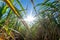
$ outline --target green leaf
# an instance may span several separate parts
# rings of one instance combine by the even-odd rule
[[[25,20],[22,18],[22,16],[19,14],[19,12],[16,10],[15,6],[9,0],[4,0],[13,11],[18,16],[19,19],[23,19],[21,21],[25,27],[29,30],[29,28],[26,22],[25,22]],[[23,21],[22,21],[23,20]]]
[[[46,0],[42,3],[38,3],[35,7],[46,4],[46,3],[50,1],[51,0]]]
[[[4,7],[4,3],[3,2],[0,8],[0,20],[2,16],[3,15],[2,11]]]
[[[19,0],[16,0],[19,5],[21,7],[21,11],[22,9],[26,15],[25,10]]]
[[[5,5],[2,11],[3,15],[5,13],[8,8],[8,7],[9,6]]]

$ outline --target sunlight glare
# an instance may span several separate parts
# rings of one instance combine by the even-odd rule
[[[26,16],[28,17],[24,19],[25,21],[30,22],[32,22],[36,19],[34,17],[30,15],[31,16]]]

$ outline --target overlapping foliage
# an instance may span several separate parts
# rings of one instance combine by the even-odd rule
[[[0,4],[1,6],[0,6],[0,33],[3,33],[1,35],[3,35],[3,36],[0,36],[0,38],[2,40],[3,39],[3,40],[11,40],[12,39],[12,40],[59,40],[60,37],[60,9],[59,8],[60,8],[60,1],[59,0],[55,0],[52,2],[50,0],[45,0],[44,2],[41,3],[39,3],[35,5],[34,1],[35,2],[35,0],[30,0],[31,3],[32,3],[33,6],[33,8],[35,12],[37,14],[34,16],[37,17],[39,19],[35,22],[35,24],[32,25],[32,27],[29,29],[29,27],[23,18],[24,15],[26,15],[26,11],[25,8],[22,5],[19,0],[4,0],[3,1],[1,0],[1,2],[0,2],[1,4]],[[16,8],[16,6],[15,6],[16,4],[14,4],[14,2],[17,3],[20,6],[21,10],[20,9]],[[37,10],[37,8],[39,6],[39,10]],[[22,13],[24,12],[23,16],[22,16]],[[18,20],[22,19],[21,21]],[[23,12],[21,12],[22,10]],[[16,1],[16,2],[15,2]],[[23,21],[22,20],[23,20]],[[4,34],[4,35],[3,35]]]

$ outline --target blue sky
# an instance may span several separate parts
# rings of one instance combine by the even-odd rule
[[[33,7],[31,1],[29,0],[20,0],[21,3],[24,8],[26,8],[28,5],[28,9],[31,9]],[[35,5],[39,3],[41,3],[45,0],[35,0],[34,3]],[[20,9],[20,7],[16,5],[18,9],[19,7]]]
[[[34,8],[33,10],[33,6],[30,0],[19,0],[24,8],[25,10],[27,7],[27,12],[28,16],[32,11],[33,13]],[[44,2],[44,0],[34,0],[34,4],[36,5],[36,4]],[[18,4],[14,5],[19,9],[21,10],[19,5]],[[55,0],[50,0],[52,2]],[[36,8],[39,9],[39,7]],[[16,4],[16,1],[15,2]],[[1,5],[1,4],[0,3],[0,5]],[[34,13],[35,13],[35,12],[34,11]]]
[[[30,0],[19,0],[24,8],[25,10],[27,7],[27,14],[28,16],[31,12],[31,11],[35,10],[33,8],[33,6]],[[35,5],[39,3],[41,3],[45,0],[34,0],[34,3]],[[14,5],[18,7],[17,8],[21,10],[22,9],[18,6],[20,5]],[[34,11],[34,13],[35,13],[35,12]]]
[[[26,8],[28,4],[28,9],[29,8],[32,8],[32,4],[30,0],[19,0],[24,8]],[[36,5],[36,4],[44,2],[44,0],[34,0],[34,4]],[[52,2],[55,0],[50,0]],[[18,8],[20,7],[16,5]]]
[[[33,12],[33,6],[30,0],[19,0],[24,8],[25,10],[27,8],[28,9],[27,14],[29,14],[32,10]],[[44,2],[46,0],[34,0],[34,4],[36,5],[36,4]],[[18,9],[20,9],[19,5],[14,5],[17,6]],[[37,11],[39,8],[40,7],[37,7]],[[55,0],[50,0],[52,2]]]

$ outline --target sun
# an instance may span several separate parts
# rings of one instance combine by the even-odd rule
[[[33,22],[35,19],[33,16],[29,15],[24,19],[24,20],[28,22]]]

